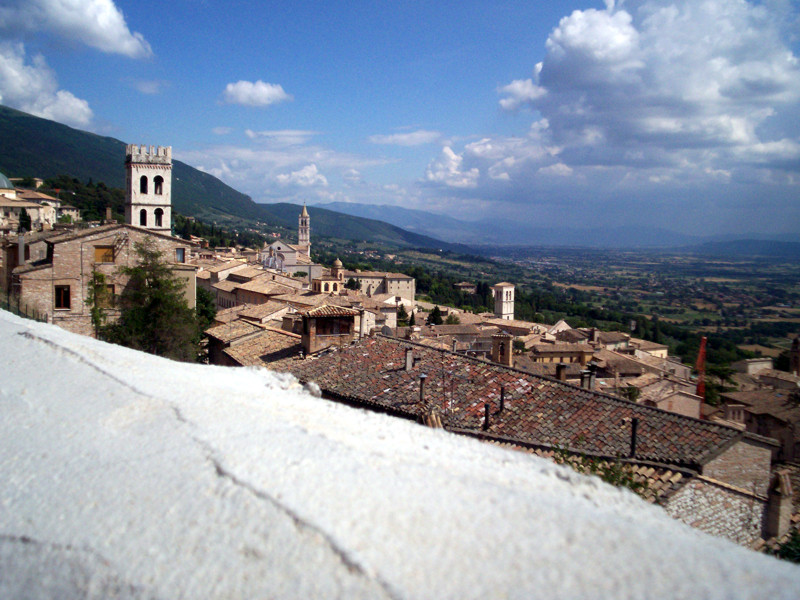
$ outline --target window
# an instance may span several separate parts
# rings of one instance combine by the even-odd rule
[[[146,226],[147,224],[147,214],[146,209],[141,209],[140,214],[140,226]]]
[[[176,262],[180,263],[184,263],[185,261],[185,248],[176,248],[175,252],[176,258]]]
[[[94,263],[114,263],[114,246],[94,246]]]
[[[68,310],[71,308],[70,295],[70,285],[55,285],[55,309],[60,310]]]
[[[329,285],[330,284],[326,283],[324,285],[324,291],[327,292],[329,291]]]
[[[148,192],[148,182],[147,177],[143,175],[140,179],[140,193],[143,194],[147,194]]]
[[[154,179],[154,194],[158,195],[162,195],[163,191],[163,178],[160,176],[156,176]]]
[[[155,226],[158,227],[162,227],[163,219],[163,212],[164,212],[161,208],[157,208],[154,212],[155,222]]]

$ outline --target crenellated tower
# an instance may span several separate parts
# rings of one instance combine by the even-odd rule
[[[125,213],[126,223],[162,233],[171,234],[171,176],[172,166],[171,147],[135,145],[126,145],[126,196]]]

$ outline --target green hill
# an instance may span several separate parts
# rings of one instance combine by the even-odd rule
[[[124,161],[126,142],[82,131],[0,105],[0,138],[5,141],[0,147],[0,171],[9,177],[33,177],[48,178],[66,174],[83,181],[103,182],[110,187],[125,188]],[[260,222],[268,226],[296,228],[300,206],[288,203],[270,204],[257,204],[248,196],[237,191],[216,178],[175,159],[173,163],[172,201],[176,211],[199,219],[249,223]],[[386,243],[395,245],[431,248],[456,249],[453,245],[422,235],[413,233],[381,221],[350,216],[324,209],[312,207],[312,234],[325,237]]]

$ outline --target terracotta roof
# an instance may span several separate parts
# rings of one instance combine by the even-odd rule
[[[301,347],[301,336],[275,328],[264,328],[259,334],[226,349],[222,351],[236,363],[242,366],[267,366],[273,361],[293,356],[297,356]]]
[[[232,292],[242,284],[226,279],[213,284],[212,283],[212,288],[222,291],[227,292]]]
[[[270,301],[263,304],[249,305],[240,311],[239,315],[243,318],[262,321],[269,316],[279,312],[288,308],[286,304]]]
[[[628,455],[631,441],[631,418],[639,419],[635,459],[685,466],[697,466],[715,456],[744,434],[734,429],[645,406],[555,380],[528,374],[492,363],[381,336],[375,336],[346,347],[331,349],[316,358],[303,361],[278,361],[272,368],[293,372],[302,381],[314,381],[332,397],[419,419],[430,405],[441,407],[446,428],[458,431],[482,431],[484,403],[490,404],[491,423],[487,433],[496,439],[534,446],[560,447],[612,457]],[[412,347],[416,362],[410,371],[404,370],[406,347]],[[427,374],[424,405],[419,402],[419,375]],[[505,388],[505,409],[498,414],[501,385]]]
[[[310,317],[336,317],[357,316],[361,313],[358,310],[350,308],[328,304],[324,304],[311,309],[310,309],[301,313],[305,316]]]
[[[224,324],[217,325],[210,328],[205,331],[206,334],[224,343],[230,343],[239,338],[261,331],[262,328],[246,320],[238,319]]]
[[[344,279],[352,278],[356,279],[361,278],[375,278],[406,279],[413,279],[413,277],[401,273],[378,271],[363,271],[359,272],[351,271],[344,271]]]

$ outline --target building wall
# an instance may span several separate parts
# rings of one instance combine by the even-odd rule
[[[686,394],[682,392],[678,392],[659,400],[655,403],[658,408],[679,414],[695,418],[700,418],[700,398],[690,394]]]
[[[183,248],[185,255],[189,254],[190,246],[178,240],[149,235],[146,231],[135,228],[119,227],[55,244],[53,252],[52,263],[45,267],[14,275],[17,284],[12,283],[12,292],[19,294],[20,302],[48,315],[48,321],[74,332],[86,335],[93,335],[89,308],[86,304],[89,284],[93,270],[103,273],[117,295],[121,293],[127,283],[127,278],[118,272],[119,267],[136,265],[137,259],[134,245],[149,237],[168,262],[174,262],[176,248]],[[180,267],[178,274],[187,286],[186,293],[190,306],[194,306],[194,268],[187,265]],[[95,250],[96,246],[114,246],[114,262],[95,263]],[[70,309],[56,309],[56,286],[69,286]],[[108,314],[112,319],[116,312],[109,309]]]
[[[749,545],[760,537],[762,524],[766,507],[765,500],[718,485],[696,476],[669,498],[664,507],[667,513],[672,517],[704,532],[727,539],[741,545]]]
[[[150,147],[134,145],[128,145],[126,149],[126,222],[131,225],[140,226],[140,213],[143,209],[147,215],[146,228],[168,234],[171,230],[171,186],[172,164],[171,147]],[[163,211],[161,227],[156,227],[155,222],[155,212],[158,208]],[[140,181],[143,176],[147,179],[147,193],[141,193]],[[156,193],[155,177],[162,177],[160,193]]]

